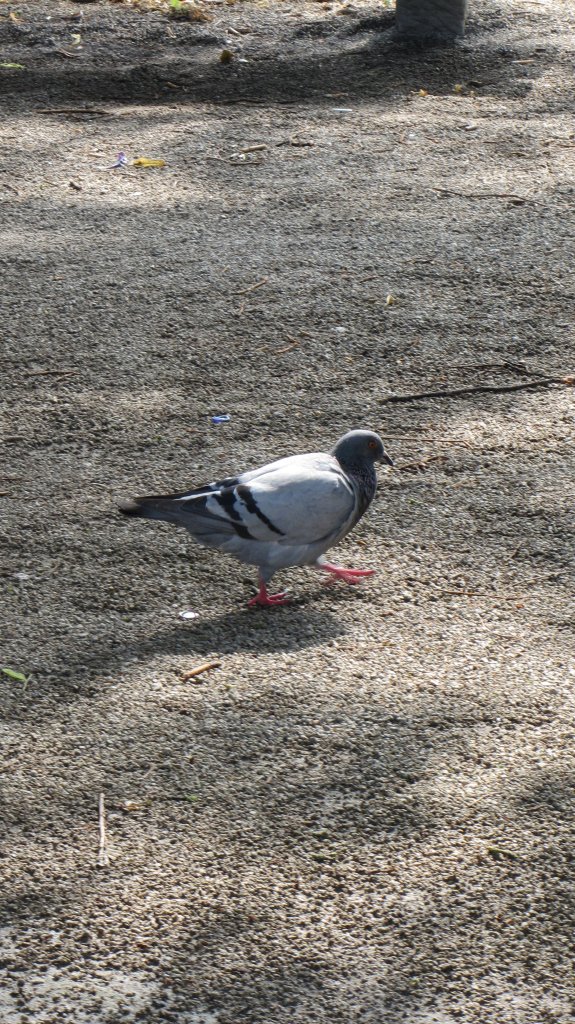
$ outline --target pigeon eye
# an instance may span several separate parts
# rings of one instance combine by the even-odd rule
[[[368,447],[371,449],[375,449],[377,446],[376,442],[372,440],[368,443]]]

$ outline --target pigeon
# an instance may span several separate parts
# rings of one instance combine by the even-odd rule
[[[393,465],[378,434],[365,430],[352,430],[341,438],[330,453],[310,453],[285,457],[256,469],[183,492],[161,496],[144,496],[119,503],[119,509],[125,515],[165,521],[185,527],[200,544],[229,553],[241,562],[258,566],[259,593],[247,603],[251,606],[274,606],[287,603],[286,592],[269,593],[268,586],[276,571],[289,567],[309,565],[353,585],[374,574],[372,569],[351,569],[332,564],[323,557],[325,552],[345,537],[367,510],[376,492],[375,462]]]

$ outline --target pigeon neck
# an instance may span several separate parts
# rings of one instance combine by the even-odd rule
[[[358,509],[361,516],[372,500],[376,491],[377,481],[375,469],[373,464],[363,461],[347,459],[342,460],[338,459],[339,464],[352,483],[356,492],[358,504]]]
[[[334,452],[335,457],[344,471],[348,474],[355,477],[359,477],[363,479],[375,478],[375,472],[373,464],[361,459],[355,459],[348,457],[342,457]]]

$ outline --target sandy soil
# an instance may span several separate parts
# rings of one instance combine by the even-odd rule
[[[120,5],[38,1],[0,6],[1,60],[3,95],[0,256],[2,271],[1,663],[27,678],[2,677],[2,881],[0,1021],[4,1024],[121,1024],[177,1021],[181,1024],[570,1024],[575,1016],[573,540],[573,389],[560,380],[573,372],[574,12],[569,3],[476,3],[463,45],[427,53],[394,47],[387,34],[393,14],[374,4],[211,4],[212,22],[182,25]],[[114,502],[131,494],[188,486],[287,453],[329,447],[345,429],[360,425],[380,430],[395,461],[367,517],[336,553],[347,564],[374,566],[379,574],[360,588],[327,587],[309,570],[284,573],[294,604],[268,613],[245,609],[255,581],[251,571],[198,547],[169,526],[120,520]],[[164,169],[110,168],[119,153],[166,160]],[[486,386],[497,389],[394,403],[393,397]],[[109,865],[99,865],[99,795],[103,793]],[[221,665],[188,683],[180,675],[211,659]],[[557,382],[508,392],[503,387],[551,377]]]

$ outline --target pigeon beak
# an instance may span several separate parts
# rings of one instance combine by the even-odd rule
[[[393,460],[386,454],[388,453],[383,453],[380,460],[383,464],[393,467],[394,465]]]

